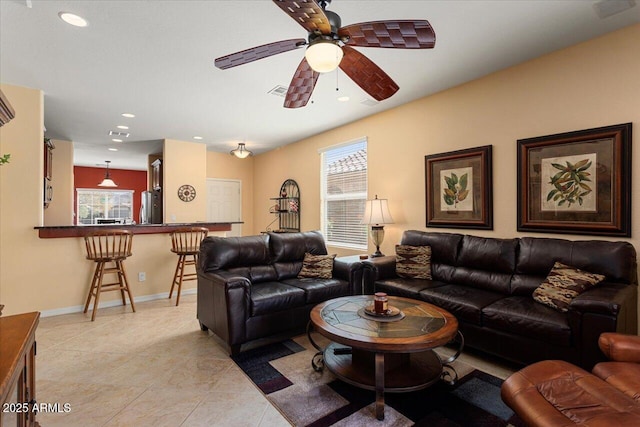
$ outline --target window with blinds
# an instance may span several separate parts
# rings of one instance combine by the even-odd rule
[[[367,140],[364,138],[360,140],[327,148],[321,151],[321,159],[322,163],[321,172],[321,221],[322,230],[328,245],[363,250],[367,250],[367,226],[360,223],[363,214],[367,196]]]
[[[77,189],[77,202],[76,209],[78,225],[112,224],[114,223],[121,224],[131,221],[133,217],[132,213],[133,207],[133,190],[108,190],[86,189]]]

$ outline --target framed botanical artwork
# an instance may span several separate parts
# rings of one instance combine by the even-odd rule
[[[426,227],[435,227],[481,229],[493,229],[492,176],[492,145],[425,156],[426,198]]]
[[[518,189],[517,230],[522,231],[631,237],[631,145],[632,123],[610,126],[518,140]]]

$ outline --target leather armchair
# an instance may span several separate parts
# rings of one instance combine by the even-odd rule
[[[640,337],[615,333],[603,333],[599,338],[599,346],[609,361],[598,363],[590,373],[565,361],[553,360],[542,361],[526,367],[510,376],[502,385],[501,393],[503,401],[509,406],[530,426],[551,427],[579,425],[588,427],[611,426],[633,426],[640,425]]]

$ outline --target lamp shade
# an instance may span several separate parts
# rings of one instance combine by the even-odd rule
[[[100,184],[97,185],[100,187],[117,187],[117,185],[113,180],[109,178],[105,178]]]
[[[245,143],[239,143],[237,148],[233,150],[230,151],[230,154],[242,159],[252,155],[253,153],[245,148]]]
[[[97,185],[100,187],[117,187],[117,185],[110,177],[109,167],[110,161],[104,161],[107,163],[107,167],[105,177],[102,181],[102,182]]]
[[[343,51],[335,42],[326,40],[318,40],[308,47],[305,53],[305,57],[310,67],[315,71],[321,73],[331,72],[339,66],[343,56]]]
[[[388,207],[388,199],[378,199],[376,194],[375,199],[366,201],[364,213],[361,224],[393,224],[394,222]]]

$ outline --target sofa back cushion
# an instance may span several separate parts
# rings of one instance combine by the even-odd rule
[[[606,282],[637,285],[637,269],[636,252],[633,246],[627,242],[593,241],[573,241],[562,239],[538,238],[525,237],[520,239],[519,251],[517,260],[516,273],[513,277],[511,285],[512,294],[523,295],[530,295],[542,282],[553,267],[555,262],[560,262],[592,273],[604,275]]]
[[[232,237],[227,238],[212,236],[205,238],[200,245],[199,266],[203,272],[212,272],[216,270],[226,270],[247,278],[254,283],[273,280],[277,279],[274,267],[270,263],[270,259],[266,235],[254,236]]]
[[[301,269],[306,252],[313,255],[327,255],[327,251],[324,238],[319,231],[308,231],[310,232],[290,233],[268,233],[270,256],[276,272],[278,281],[296,277]]]
[[[457,261],[457,267],[452,278],[453,283],[499,292],[508,295],[510,291],[510,284],[512,276],[515,270],[518,239],[507,239],[487,238],[465,235],[462,240]]]
[[[401,241],[401,245],[416,246],[427,246],[431,247],[431,273],[433,280],[437,280],[449,283],[455,270],[456,261],[458,256],[458,250],[463,237],[461,234],[433,232],[427,232],[415,230],[408,230],[403,233]]]

